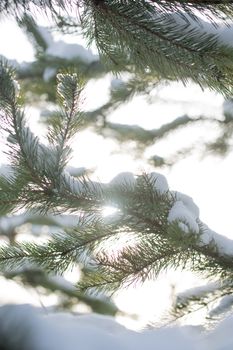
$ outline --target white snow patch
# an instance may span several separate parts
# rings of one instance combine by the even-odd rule
[[[231,295],[225,295],[219,302],[217,306],[209,312],[209,314],[211,317],[220,315],[221,314],[229,312],[232,308],[233,304],[233,296]]]
[[[173,328],[149,330],[139,333],[127,329],[116,322],[114,318],[107,316],[102,316],[93,314],[84,316],[65,313],[58,313],[43,315],[39,309],[35,309],[26,305],[20,306],[15,306],[11,305],[0,308],[0,316],[1,326],[0,333],[1,339],[5,339],[8,347],[13,347],[15,337],[17,346],[22,346],[26,350],[32,349],[41,350],[75,350],[79,349],[86,350],[141,350],[142,348],[146,350],[162,349],[171,350],[191,350],[198,349],[197,345],[197,336],[191,327],[181,328],[175,327]],[[12,335],[12,329],[17,330]],[[18,336],[22,333],[22,337]],[[19,343],[23,341],[23,344]]]
[[[197,219],[196,217],[182,201],[176,201],[172,207],[169,213],[168,218],[168,222],[173,223],[171,222],[178,221],[183,221],[189,228],[191,230],[196,233],[200,232],[199,231],[199,227],[198,224],[196,220]],[[186,233],[186,228],[185,231]]]
[[[188,225],[182,222],[179,222],[178,227],[179,225],[180,229],[186,233],[189,233],[190,230]]]
[[[211,243],[216,246],[217,249],[221,256],[222,255],[226,255],[233,256],[233,240],[230,239],[217,233],[209,228],[207,225],[203,224],[203,228],[204,232],[201,236],[201,243],[204,244],[209,244]]]
[[[212,332],[207,333],[207,334],[202,340],[202,345],[201,349],[222,350],[229,350],[233,349],[233,339],[232,335],[233,321],[233,316],[230,316],[220,323],[218,327]]]
[[[99,60],[99,56],[92,53],[91,50],[84,48],[82,45],[69,43],[66,42],[61,40],[56,41],[51,33],[46,27],[38,26],[37,28],[47,45],[48,46],[45,52],[48,55],[70,60],[73,59],[78,58],[83,62],[89,64],[91,63]],[[45,75],[44,80],[49,74],[48,72],[43,75]]]
[[[153,173],[148,174],[148,177],[151,183],[154,184],[154,188],[157,192],[161,194],[166,193],[169,189],[168,183],[166,177],[163,175],[155,172],[151,172]]]
[[[171,193],[175,195],[176,200],[181,201],[182,201],[188,210],[193,213],[193,215],[197,218],[199,218],[199,214],[200,214],[198,206],[194,203],[193,199],[189,196],[180,192],[175,191],[171,191]]]
[[[66,169],[67,173],[68,171],[70,175],[75,177],[79,177],[84,175],[86,173],[87,169],[84,167],[79,167],[67,166]]]
[[[220,283],[216,282],[212,282],[207,284],[198,286],[196,287],[190,288],[181,293],[178,294],[177,297],[178,300],[183,302],[184,303],[189,299],[193,297],[193,296],[200,297],[201,297],[207,294],[215,291],[219,289],[220,287]]]
[[[214,34],[219,44],[225,45],[231,47],[233,46],[233,22],[228,20],[228,25],[225,23],[218,21],[218,25],[214,26],[211,22],[206,20],[206,17],[201,15],[201,13],[197,11],[196,14],[198,16],[199,20],[199,25],[193,18],[192,20],[191,16],[185,15],[187,18],[189,23],[188,27],[184,19],[183,19],[177,13],[173,13],[173,18],[176,20],[177,24],[186,26],[186,28],[184,27],[183,29],[184,33],[189,31],[192,29],[198,29],[207,34]]]
[[[111,180],[109,184],[115,186],[127,186],[131,188],[133,188],[135,186],[136,182],[136,180],[133,174],[134,173],[128,172],[124,172],[120,173]]]
[[[199,327],[188,326],[184,327],[177,326],[158,329],[158,328],[137,332],[129,330],[119,324],[111,317],[92,314],[83,316],[81,315],[73,315],[66,313],[51,313],[47,315],[43,314],[42,310],[23,305],[20,306],[8,305],[0,308],[0,338],[5,340],[4,346],[11,348],[23,346],[25,350],[33,349],[38,350],[75,350],[79,349],[86,350],[139,350],[143,349],[148,350],[162,349],[171,350],[198,350],[202,349],[221,350],[232,350],[233,346],[232,330],[233,324],[233,316],[229,317],[225,320],[215,329],[204,334]]]
[[[94,181],[91,181],[87,182],[87,189],[91,191],[92,192],[96,193],[96,194],[101,196],[102,195],[105,188],[106,188],[106,184],[100,182]]]
[[[70,282],[63,277],[59,275],[54,275],[49,277],[52,282],[55,283],[55,284],[63,289],[68,290],[74,292],[76,291],[76,287]]]

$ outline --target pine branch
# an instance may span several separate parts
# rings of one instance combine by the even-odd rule
[[[190,18],[198,23],[200,23],[199,17],[197,15],[197,10],[205,17],[212,22],[214,26],[218,27],[218,23],[216,23],[216,18],[226,22],[228,18],[232,18],[233,13],[233,9],[232,0],[188,0],[179,0],[165,1],[149,0],[149,4],[150,3],[154,4],[154,6],[159,7],[162,11],[166,11],[178,14],[182,19],[184,19],[188,24],[189,20],[186,15],[190,16]],[[181,8],[185,13],[179,12]]]
[[[8,176],[0,175],[0,199],[1,197],[0,204],[0,215],[5,215],[12,211],[15,207],[18,208],[23,205],[22,204],[20,196],[20,193],[22,189],[27,183],[22,178],[18,177],[19,178],[16,177],[12,174],[8,174]]]
[[[97,5],[86,9],[85,16],[83,19],[83,29],[90,41],[95,40],[100,51],[111,60],[116,63],[117,70],[135,65],[138,70],[145,71],[147,68],[164,79],[179,79],[185,83],[190,78],[200,85],[209,87],[226,93],[230,93],[230,83],[232,72],[231,62],[232,50],[225,46],[219,43],[216,36],[204,32],[199,27],[193,28],[186,24],[182,25],[174,20],[171,16],[164,13],[159,15],[157,9],[153,6],[146,5],[144,1],[140,1],[128,4],[122,4],[117,1],[107,2],[104,1]],[[228,71],[228,76],[224,73]]]
[[[81,93],[76,74],[58,75],[58,97],[61,109],[51,122],[48,136],[49,146],[42,146],[26,125],[24,115],[17,100],[16,87],[11,70],[5,65],[1,65],[0,101],[4,120],[4,129],[10,133],[12,148],[9,154],[12,158],[17,177],[24,179],[25,184],[19,194],[19,205],[33,207],[40,211],[46,212],[51,209],[55,212],[74,210],[80,214],[88,212],[91,216],[76,228],[56,235],[45,244],[26,243],[0,247],[0,271],[6,271],[23,267],[27,264],[44,268],[50,271],[62,273],[72,265],[81,262],[88,265],[92,265],[93,269],[86,275],[79,288],[84,289],[113,289],[150,278],[155,278],[161,271],[170,267],[179,267],[201,272],[208,276],[218,276],[223,280],[232,279],[233,272],[232,267],[233,254],[232,241],[217,235],[200,222],[198,208],[187,196],[170,192],[165,177],[155,173],[141,175],[136,177],[132,174],[120,174],[108,184],[93,182],[86,178],[76,179],[68,174],[64,169],[70,150],[68,143],[79,128],[80,118],[79,102]],[[104,205],[113,206],[118,212],[106,221],[101,218],[101,211]]]
[[[44,153],[44,149],[38,142],[38,138],[33,135],[30,130],[25,124],[25,119],[24,112],[20,107],[18,93],[19,87],[17,83],[14,79],[14,71],[3,61],[1,61],[0,66],[1,83],[0,84],[0,99],[1,117],[2,121],[1,126],[4,131],[8,133],[8,144],[9,148],[8,155],[10,157],[12,164],[12,168],[15,173],[9,184],[9,194],[15,192],[14,198],[8,198],[9,203],[15,202],[17,194],[22,199],[21,195],[32,180],[36,185],[46,186],[46,180],[41,173],[40,160],[40,155]],[[3,179],[2,186],[3,191],[7,183],[7,181]],[[7,198],[5,198],[5,203],[7,202]]]
[[[48,135],[48,139],[50,143],[48,147],[41,144],[38,139],[30,130],[26,124],[24,112],[18,102],[15,90],[14,76],[12,71],[5,63],[1,63],[1,75],[2,79],[0,84],[1,108],[3,112],[3,127],[5,131],[9,133],[9,150],[8,154],[11,160],[13,167],[18,177],[24,179],[24,186],[21,190],[21,203],[28,207],[37,207],[38,210],[47,211],[53,208],[53,210],[64,202],[66,207],[72,207],[71,203],[73,200],[76,211],[80,201],[88,203],[92,206],[96,200],[94,195],[96,191],[95,186],[84,178],[83,182],[72,178],[65,173],[64,169],[69,155],[71,151],[67,143],[76,132],[80,124],[80,113],[77,108],[80,92],[80,86],[78,86],[77,75],[72,75],[68,74],[59,76],[58,95],[62,110],[55,115],[51,123]],[[74,184],[78,190],[84,189],[75,193],[74,188]],[[19,189],[15,188],[18,194]]]
[[[55,17],[60,16],[57,12],[56,7],[62,11],[65,10],[66,5],[71,9],[77,6],[82,6],[81,22],[83,31],[89,41],[95,41],[100,51],[111,63],[111,69],[122,70],[138,70],[142,72],[150,71],[160,79],[180,79],[185,85],[189,78],[202,87],[208,87],[229,96],[232,92],[232,49],[220,43],[217,36],[204,31],[195,13],[197,9],[207,16],[216,15],[221,18],[226,15],[230,17],[233,12],[232,4],[224,1],[220,4],[195,1],[155,1],[144,0],[128,2],[122,2],[118,0],[96,2],[92,0],[85,0],[77,4],[73,1],[42,1],[37,8],[49,8]],[[33,2],[26,1],[19,5],[25,10]],[[189,16],[196,21],[196,28],[190,25]],[[175,11],[184,23],[177,21],[173,15]],[[9,3],[9,8],[17,5],[14,1]],[[184,10],[189,15],[185,16]]]
[[[61,111],[53,114],[53,118],[50,118],[50,123],[47,137],[50,144],[50,153],[52,154],[49,165],[52,180],[54,179],[53,187],[58,190],[61,185],[61,177],[67,162],[71,153],[71,149],[68,144],[70,140],[77,132],[80,126],[81,120],[81,113],[79,109],[79,101],[82,88],[79,82],[76,74],[68,74],[64,75],[60,74],[57,76],[58,82],[57,88],[58,100],[61,107]]]
[[[222,305],[225,297],[232,297],[232,287],[231,282],[228,282],[221,284],[214,283],[199,287],[193,288],[184,292],[185,293],[178,294],[172,310],[170,310],[170,316],[173,318],[168,323],[170,324],[175,322],[180,319],[189,315],[200,311],[206,308],[206,320],[208,320],[208,325],[210,321],[214,321],[214,315],[220,316],[222,313],[225,314],[229,311],[232,306],[232,299],[228,304]],[[216,302],[219,302],[217,306],[216,307]]]
[[[184,219],[171,219],[171,212],[176,203],[175,196],[169,192],[159,192],[162,179],[158,177],[144,175],[129,187],[129,179],[121,183],[116,179],[110,186],[107,192],[112,201],[108,203],[118,208],[119,214],[108,223],[103,221],[85,222],[74,230],[68,231],[64,234],[55,236],[47,243],[42,245],[37,245],[29,243],[22,244],[11,247],[1,246],[0,263],[1,270],[5,271],[9,268],[24,267],[25,263],[35,264],[50,271],[62,272],[77,262],[88,262],[93,267],[86,275],[78,287],[83,290],[113,290],[117,288],[150,278],[156,278],[161,271],[171,267],[176,268],[181,267],[201,272],[207,276],[219,276],[223,281],[232,278],[232,255],[220,249],[218,245],[219,237],[210,238],[209,243],[204,243],[202,238],[205,233],[205,227],[198,223],[197,233],[190,223]]]
[[[20,269],[29,266],[34,267],[39,266],[49,272],[62,273],[72,266],[78,263],[87,261],[89,265],[94,250],[100,241],[106,240],[113,235],[112,234],[114,227],[110,224],[107,228],[98,220],[91,219],[91,223],[87,217],[76,228],[65,231],[67,232],[55,235],[44,244],[26,243],[10,245],[0,245],[0,268],[1,272],[8,272]],[[120,229],[115,228],[115,231]]]

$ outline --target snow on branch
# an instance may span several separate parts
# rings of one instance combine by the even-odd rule
[[[14,179],[7,183],[7,176],[0,178],[0,189],[5,202],[12,200],[7,193],[14,193],[15,207],[29,208],[41,213],[73,213],[81,217],[77,226],[54,236],[44,245],[27,243],[1,247],[0,262],[0,270],[26,263],[39,265],[50,271],[63,272],[75,263],[93,264],[93,267],[80,284],[79,289],[112,289],[149,278],[156,278],[161,271],[171,267],[190,268],[211,276],[218,276],[224,279],[232,277],[233,241],[212,231],[200,221],[198,208],[189,196],[176,192],[170,191],[166,178],[162,174],[155,173],[135,175],[130,173],[120,173],[108,183],[95,182],[84,175],[77,178],[70,175],[66,169],[67,162],[71,154],[71,140],[79,129],[83,116],[80,106],[80,97],[83,86],[76,74],[62,74],[58,76],[57,96],[60,109],[54,115],[50,122],[47,138],[48,145],[41,144],[38,138],[32,134],[27,124],[17,97],[13,74],[6,64],[2,64],[1,69],[2,83],[0,84],[1,108],[4,114],[4,130],[10,134],[11,149],[9,153],[14,169]],[[102,213],[105,206],[113,207],[116,211],[112,216],[105,218]]]

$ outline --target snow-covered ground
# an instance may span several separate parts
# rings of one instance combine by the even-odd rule
[[[14,349],[19,348],[27,350],[50,350],[54,349],[59,350],[74,350],[78,349],[85,350],[139,350],[143,349],[148,350],[160,349],[167,350],[231,350],[233,346],[232,330],[233,324],[233,319],[231,316],[223,322],[213,331],[205,332],[199,327],[188,326],[182,327],[171,327],[156,329],[144,330],[140,332],[135,332],[127,329],[120,325],[112,318],[95,314],[91,315],[75,315],[60,313],[51,313],[47,315],[42,311],[26,305],[17,306],[9,305],[0,308],[0,344],[1,348]]]

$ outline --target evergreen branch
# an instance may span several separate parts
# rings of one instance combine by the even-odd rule
[[[98,267],[97,271],[91,272],[84,277],[79,286],[80,290],[88,290],[92,292],[101,290],[102,291],[114,291],[123,287],[127,287],[132,284],[134,285],[139,282],[143,282],[148,279],[155,279],[161,271],[166,269],[168,266],[173,265],[176,260],[181,260],[177,257],[178,252],[171,247],[170,249],[163,247],[161,242],[160,247],[154,245],[155,241],[153,241],[153,247],[148,240],[139,246],[125,247],[119,254],[115,255],[99,254],[96,258],[98,263]],[[159,248],[156,255],[155,250],[156,248]]]
[[[12,71],[5,63],[1,63],[1,74],[2,78],[0,86],[1,103],[1,107],[4,112],[3,118],[5,123],[4,130],[10,134],[9,141],[9,154],[14,168],[19,177],[24,179],[24,186],[21,190],[21,203],[27,206],[36,206],[44,211],[51,209],[56,202],[55,207],[59,206],[57,199],[61,199],[65,193],[74,197],[73,188],[69,188],[71,182],[67,182],[67,178],[63,170],[66,164],[70,151],[67,143],[72,136],[76,133],[80,123],[80,113],[78,110],[78,103],[80,92],[81,91],[77,81],[77,75],[72,75],[68,74],[59,76],[58,95],[63,108],[63,112],[57,114],[51,122],[48,138],[50,142],[50,147],[45,147],[39,143],[38,137],[34,136],[26,124],[24,113],[18,105]],[[91,191],[88,192],[87,182],[84,178],[86,197],[95,189],[90,182]],[[77,204],[80,200],[80,193],[76,198],[76,211],[77,209]],[[86,200],[82,195],[81,200]],[[68,196],[64,196],[64,200]]]
[[[20,194],[22,188],[26,185],[22,178],[16,177],[12,174],[8,174],[7,176],[1,175],[0,176],[0,199],[1,197],[0,204],[0,216],[5,215],[13,210],[15,207],[18,208],[23,205],[22,204]]]
[[[116,1],[108,2],[104,1],[91,9],[87,9],[83,23],[83,29],[87,37],[92,41],[95,37],[99,50],[116,62],[119,67],[126,67],[133,64],[140,70],[144,71],[149,68],[153,72],[163,78],[168,79],[172,78],[180,79],[185,83],[189,77],[202,86],[206,85],[214,89],[227,93],[230,91],[230,79],[232,68],[231,62],[232,50],[222,45],[217,41],[217,37],[211,34],[207,34],[198,28],[189,28],[186,24],[182,26],[169,16],[157,16],[154,7],[145,6],[145,2],[139,1],[133,5],[121,4]],[[93,15],[95,19],[91,25],[93,28],[88,27],[88,21],[92,21]],[[228,77],[225,75],[224,70],[229,73]],[[208,62],[206,59],[208,52]]]
[[[8,139],[8,144],[9,148],[8,155],[10,158],[12,163],[12,167],[15,173],[15,177],[16,181],[11,181],[12,189],[8,192],[12,194],[14,190],[16,195],[21,195],[22,193],[28,185],[30,181],[34,181],[38,185],[45,186],[47,185],[46,180],[41,175],[41,169],[39,160],[39,156],[43,153],[43,148],[38,142],[38,138],[33,135],[30,130],[25,124],[25,118],[24,113],[20,107],[18,101],[18,92],[19,88],[17,83],[14,79],[14,71],[8,66],[6,62],[1,61],[0,66],[1,83],[0,84],[0,107],[2,111],[2,117],[1,115],[2,122],[1,127],[9,134]],[[11,203],[12,198],[8,198]]]
[[[112,234],[112,227],[110,226],[106,228],[98,221],[93,221],[89,224],[89,220],[87,218],[75,228],[70,230],[66,230],[66,234],[62,233],[55,235],[47,242],[43,244],[27,243],[16,243],[13,245],[0,245],[0,268],[1,272],[6,272],[23,268],[26,266],[38,266],[50,272],[61,273],[67,270],[71,266],[80,262],[84,263],[87,259],[88,261],[93,254],[93,251],[99,242],[109,238]]]
[[[78,101],[80,92],[78,86],[77,78],[76,74],[72,76],[68,74],[66,76],[59,73],[58,78],[58,84],[57,89],[58,99],[60,103],[62,110],[60,114],[56,113],[53,119],[51,119],[49,133],[48,138],[50,142],[54,142],[54,136],[58,144],[59,140],[63,147],[68,140],[77,130],[77,124],[72,125],[72,122],[75,117],[77,117]],[[71,128],[73,125],[73,129]]]
[[[20,18],[22,15],[34,12],[36,7],[38,11],[45,13],[51,13],[56,21],[59,28],[64,31],[68,32],[75,31],[79,23],[76,18],[72,19],[70,15],[75,8],[88,9],[93,6],[97,8],[101,6],[110,5],[114,2],[114,5],[119,6],[123,4],[120,0],[110,1],[106,0],[102,1],[92,0],[79,0],[78,2],[75,0],[42,0],[38,1],[34,0],[25,0],[21,1],[11,0],[3,0],[0,5],[0,13],[9,13]],[[166,14],[176,13],[189,24],[189,19],[181,10],[185,11],[189,16],[198,23],[199,21],[195,11],[200,11],[205,16],[212,21],[214,25],[217,25],[216,21],[213,17],[213,15],[219,19],[226,20],[226,16],[232,18],[233,14],[233,6],[231,0],[171,0],[140,0],[142,6],[144,11],[153,10],[161,15]],[[131,1],[130,5],[135,8],[138,4],[134,1]]]
[[[221,278],[226,281],[229,279],[232,280],[233,273],[232,264],[232,258],[223,256],[213,249],[211,245],[205,246],[205,249],[200,252],[199,245],[195,236],[184,240],[184,236],[176,230],[176,237],[166,236],[166,239],[162,236],[157,237],[157,234],[149,234],[146,238],[140,239],[132,246],[126,247],[118,253],[112,254],[102,252],[96,256],[95,260],[98,267],[85,276],[80,285],[80,289],[94,292],[99,290],[104,291],[114,291],[118,289],[138,282],[142,282],[148,279],[155,279],[161,271],[171,268],[176,268],[180,267],[183,269],[187,268],[196,271],[204,273],[207,277],[212,276]]]
[[[149,70],[161,79],[179,79],[185,84],[190,78],[202,87],[207,86],[226,95],[231,95],[232,77],[232,49],[220,43],[216,35],[205,33],[199,24],[196,28],[189,27],[189,18],[179,9],[183,8],[193,18],[197,18],[193,11],[197,9],[202,10],[206,7],[204,12],[210,17],[211,13],[216,14],[226,14],[230,16],[233,12],[232,5],[224,1],[220,4],[183,1],[155,1],[143,0],[124,3],[118,0],[106,1],[83,0],[77,6],[84,6],[81,18],[84,33],[90,41],[96,40],[99,50],[115,64],[117,70],[133,70],[133,66],[144,72]],[[56,1],[42,2],[37,8],[49,6],[56,18],[56,7],[65,10],[65,4],[70,7],[75,6],[75,2],[69,1],[62,3]],[[172,14],[175,10],[182,19],[184,24],[177,22]],[[31,1],[24,1],[25,9],[29,5]],[[14,1],[9,3],[14,7]]]
[[[215,27],[219,26],[215,19],[219,19],[226,22],[228,18],[232,18],[233,14],[233,9],[232,0],[187,0],[173,0],[169,1],[155,0],[147,0],[151,3],[162,11],[170,13],[171,12],[176,14],[188,23],[189,23],[189,16],[193,20],[200,24],[199,16],[198,18],[197,13],[198,10],[205,17],[212,22]],[[181,8],[184,12],[180,11]]]
[[[0,74],[1,78],[0,91],[0,99],[1,97],[0,107],[3,113],[2,118],[2,123],[1,127],[9,134],[8,141],[9,150],[8,154],[13,164],[13,166],[17,174],[23,174],[24,178],[27,179],[27,184],[30,180],[45,188],[49,185],[41,170],[41,157],[43,157],[45,151],[45,147],[39,144],[38,136],[37,138],[26,125],[24,112],[20,106],[18,100],[18,93],[19,87],[17,83],[14,79],[14,71],[8,66],[6,62],[2,61],[0,63]]]
[[[78,81],[77,74],[59,74],[57,77],[58,81],[57,90],[58,100],[62,109],[60,112],[53,114],[53,118],[50,118],[50,123],[47,137],[51,145],[50,150],[52,155],[50,163],[50,169],[51,179],[53,183],[53,187],[58,190],[61,185],[62,173],[68,160],[71,150],[68,144],[70,140],[77,132],[80,126],[81,120],[81,113],[79,110],[79,102],[82,85]]]
[[[91,264],[87,259],[91,258],[94,269],[89,272],[81,283],[79,288],[86,289],[97,288],[107,290],[150,278],[155,278],[161,271],[170,267],[178,267],[187,268],[201,272],[209,276],[218,276],[224,280],[231,279],[233,275],[232,266],[232,255],[220,250],[217,244],[217,240],[213,238],[209,243],[203,243],[202,236],[205,232],[205,228],[198,224],[198,232],[194,231],[191,224],[184,219],[171,222],[170,216],[171,210],[174,206],[175,195],[168,192],[159,192],[158,177],[150,175],[142,175],[129,188],[129,182],[125,180],[122,184],[112,183],[108,188],[105,198],[106,202],[116,206],[120,212],[120,217],[113,218],[110,224],[98,221],[85,222],[75,229],[53,237],[48,243],[41,245],[28,243],[20,244],[10,247],[2,246],[0,253],[0,262],[1,270],[4,271],[8,268],[24,267],[25,263],[35,264],[50,271],[63,272],[70,266],[78,262]],[[108,195],[112,201],[108,202]]]
[[[215,313],[226,313],[231,306],[231,304],[226,307],[221,308],[221,301],[224,297],[232,295],[232,285],[228,283],[224,283],[221,285],[215,283],[215,284],[206,285],[202,287],[192,288],[192,289],[180,294],[178,294],[173,308],[170,312],[172,319],[169,324],[173,323],[182,318],[199,311],[205,308],[208,308],[208,312],[205,319],[211,320]],[[220,300],[220,304],[216,307],[213,306],[215,302]]]

